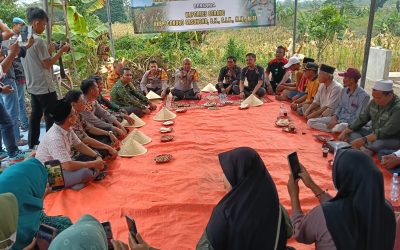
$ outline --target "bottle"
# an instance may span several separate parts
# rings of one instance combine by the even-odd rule
[[[287,116],[287,111],[284,104],[282,102],[280,105],[280,116]]]
[[[166,103],[166,107],[167,109],[171,109],[172,105],[173,97],[171,91],[167,96]]]
[[[390,198],[392,202],[397,202],[399,197],[399,190],[398,177],[398,173],[394,173],[392,179],[390,195]]]

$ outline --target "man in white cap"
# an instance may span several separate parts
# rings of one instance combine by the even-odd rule
[[[361,78],[361,74],[357,69],[353,68],[348,68],[346,72],[340,73],[338,75],[344,77],[343,82],[345,88],[343,88],[340,94],[338,107],[337,107],[333,116],[316,118],[309,119],[307,123],[309,127],[322,131],[327,132],[333,132],[337,133],[342,131],[358,117],[368,104],[370,98],[367,92],[357,84],[358,80]]]
[[[368,105],[362,114],[339,135],[339,140],[344,140],[349,135],[349,140],[351,141],[353,148],[359,149],[370,155],[383,149],[398,149],[400,145],[400,100],[393,92],[393,80],[380,80],[375,83],[372,92],[373,100]],[[364,126],[371,121],[371,127],[364,127]]]
[[[318,79],[320,84],[317,94],[313,102],[304,112],[304,116],[307,120],[320,117],[332,116],[335,110],[338,105],[339,98],[342,87],[334,78],[333,73],[334,75],[335,68],[324,64],[321,64],[319,71]]]
[[[291,92],[287,91],[292,89],[292,88],[296,89],[296,86],[300,79],[294,79],[294,82],[288,82],[288,79],[289,81],[291,75],[295,72],[295,76],[301,67],[300,62],[300,58],[299,58],[295,55],[289,59],[288,63],[283,66],[286,71],[286,72],[281,81],[278,85],[276,89],[276,95],[277,93],[276,99],[280,101],[288,100],[289,98],[289,93]]]

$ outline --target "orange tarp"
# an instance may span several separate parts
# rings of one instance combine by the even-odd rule
[[[279,102],[271,102],[259,107],[253,107],[247,110],[238,110],[238,106],[226,106],[219,110],[196,109],[177,115],[172,134],[176,138],[171,142],[161,143],[159,130],[162,124],[153,120],[154,112],[143,119],[147,124],[139,130],[151,137],[153,141],[146,145],[148,152],[144,155],[132,158],[119,158],[109,164],[109,175],[100,182],[90,184],[81,191],[66,190],[48,195],[45,200],[45,212],[50,215],[67,215],[75,222],[82,214],[92,214],[101,221],[110,221],[115,239],[127,241],[128,232],[124,215],[134,216],[139,231],[147,242],[153,246],[163,249],[194,249],[208,221],[213,208],[225,193],[222,180],[222,174],[217,155],[222,152],[241,146],[253,147],[259,152],[276,184],[281,203],[291,212],[290,202],[286,186],[289,172],[286,156],[293,151],[297,151],[301,162],[305,165],[316,182],[330,193],[335,194],[331,176],[331,168],[327,162],[332,156],[322,158],[321,144],[312,137],[316,132],[307,128],[304,120],[290,111],[289,116],[299,129],[295,135],[286,133],[274,125],[279,112]],[[300,187],[300,197],[303,211],[307,211],[317,205],[318,201],[301,182]],[[154,159],[155,155],[169,152],[174,157],[171,162],[164,164],[155,164]],[[299,249],[314,249],[314,245],[302,245],[291,240],[288,244]],[[390,175],[384,170],[387,197],[390,183]]]

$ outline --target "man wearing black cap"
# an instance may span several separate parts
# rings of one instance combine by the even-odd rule
[[[295,100],[305,95],[306,79],[303,75],[304,75],[304,69],[305,65],[309,62],[314,62],[314,59],[310,58],[304,57],[301,68],[292,60],[292,64],[291,61],[292,57],[289,61],[284,67],[288,69],[282,81],[285,81],[285,82],[279,84],[277,88],[277,92],[280,92],[280,95],[276,97],[277,100],[284,101],[291,100]],[[294,74],[292,73],[295,72],[295,82],[286,82],[285,78],[287,74],[288,75]]]
[[[333,116],[322,117],[309,119],[307,123],[310,127],[321,131],[328,132],[332,132],[337,133],[342,131],[346,128],[348,124],[352,123],[358,117],[368,104],[370,98],[367,92],[357,84],[358,80],[361,78],[361,74],[357,69],[353,68],[348,68],[346,72],[340,73],[338,75],[344,77],[343,81],[344,87],[340,93],[338,105]]]
[[[53,110],[50,114],[55,123],[53,125],[48,131],[39,145],[36,154],[36,158],[43,163],[52,160],[59,160],[62,165],[66,188],[79,189],[83,188],[87,182],[91,181],[99,175],[100,171],[104,169],[105,163],[99,154],[83,143],[79,139],[72,129],[77,119],[76,112],[68,102],[64,99],[57,101]],[[81,154],[73,156],[71,152],[72,147]]]
[[[318,72],[318,64],[317,64],[313,62],[309,62],[304,66],[304,71],[303,78],[305,78],[305,82],[301,82],[304,86],[305,90],[304,95],[303,95],[292,102],[291,107],[292,110],[297,112],[299,115],[303,115],[303,111],[307,110],[307,109],[311,104],[313,102],[314,98],[317,93],[319,87]]]
[[[313,118],[331,116],[335,110],[338,104],[340,93],[342,86],[338,82],[334,80],[334,75],[335,68],[324,64],[321,64],[318,77],[320,84],[317,94],[313,102],[304,113],[304,116],[307,120]]]

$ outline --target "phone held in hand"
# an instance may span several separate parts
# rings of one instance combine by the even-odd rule
[[[136,223],[135,223],[134,219],[129,216],[125,216],[126,218],[127,223],[128,227],[130,233],[134,239],[136,243],[139,243],[136,236],[138,232],[137,231]]]
[[[48,161],[44,164],[47,169],[48,173],[48,182],[50,186],[53,191],[61,190],[65,187],[65,183],[63,173],[62,167],[60,161],[56,160],[50,160],[52,161]]]
[[[301,171],[300,164],[298,159],[297,152],[292,152],[287,156],[288,160],[292,175],[295,180],[299,178],[299,174]]]
[[[36,244],[35,248],[39,250],[46,250],[49,248],[50,244],[57,234],[57,229],[54,228],[45,224],[41,224],[38,231],[36,235]]]
[[[108,245],[108,250],[112,250],[114,249],[113,245],[111,241],[113,238],[112,230],[111,227],[111,223],[107,221],[101,223],[106,234],[107,241]]]

